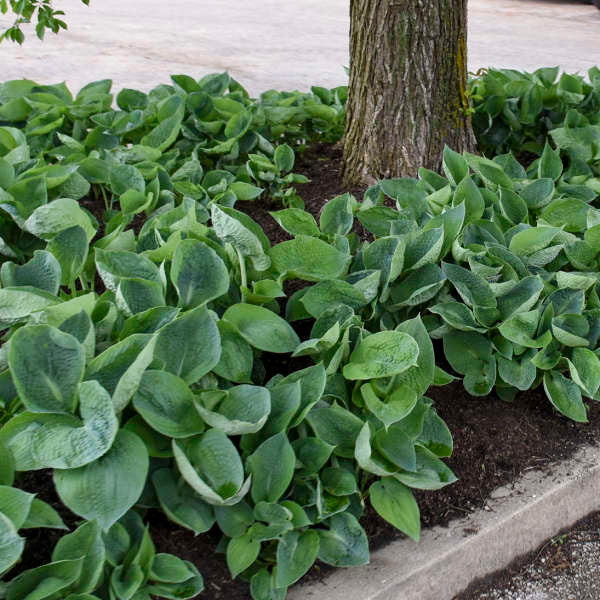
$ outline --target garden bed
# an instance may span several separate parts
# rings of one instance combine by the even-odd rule
[[[475,398],[466,393],[461,382],[457,381],[443,387],[431,387],[427,394],[433,401],[437,412],[450,429],[454,442],[453,454],[446,462],[458,478],[456,483],[437,491],[415,491],[424,528],[447,525],[451,520],[484,507],[492,492],[499,487],[509,485],[525,471],[536,469],[551,475],[553,464],[570,457],[582,446],[596,443],[600,436],[600,403],[588,403],[589,423],[576,423],[558,414],[547,401],[541,389],[520,393],[513,403],[503,401],[493,394],[487,397]],[[168,552],[194,563],[204,577],[206,587],[201,597],[213,600],[247,600],[251,598],[248,584],[239,577],[232,581],[224,555],[216,551],[222,533],[216,527],[206,534],[195,536],[188,530],[176,526],[157,510],[148,513],[151,534],[158,552]],[[296,170],[310,178],[311,182],[298,187],[306,209],[317,219],[326,201],[347,191],[340,174],[342,156],[340,144],[318,144],[308,148],[300,160]],[[61,535],[33,529],[27,536],[29,543],[24,558],[15,573],[49,561],[53,546]],[[273,245],[291,238],[268,213],[279,208],[261,200],[239,205],[240,209],[259,223]],[[384,520],[369,505],[361,522],[368,535],[371,549],[377,549],[404,535]],[[64,508],[57,497],[49,473],[38,476],[27,475],[21,483],[22,488],[35,493],[58,509],[67,524],[76,524],[77,517]],[[270,371],[288,373],[293,369],[309,366],[301,359],[289,359],[273,354]],[[317,562],[304,579],[326,578],[332,567]],[[89,199],[87,207],[101,216],[103,207],[101,199],[95,202]],[[308,337],[302,320],[293,325],[301,337]],[[355,188],[350,191],[360,198],[365,189]],[[466,600],[471,597],[461,595],[459,600]]]

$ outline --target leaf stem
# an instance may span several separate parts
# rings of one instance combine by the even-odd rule
[[[240,267],[241,283],[241,290],[240,288],[241,296],[241,302],[244,303],[246,302],[246,295],[245,290],[247,287],[247,275],[245,263],[245,259],[243,255],[238,248],[236,250],[238,257]]]

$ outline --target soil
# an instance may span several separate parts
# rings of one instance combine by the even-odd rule
[[[446,461],[460,481],[437,492],[417,492],[423,526],[428,527],[447,524],[450,520],[482,507],[492,490],[499,486],[509,484],[523,472],[533,468],[551,471],[553,463],[571,455],[582,445],[596,442],[600,433],[600,404],[589,405],[590,424],[574,423],[556,413],[542,391],[534,390],[519,395],[513,403],[506,403],[493,396],[474,398],[466,394],[459,381],[444,387],[429,389],[428,396],[433,400],[438,413],[451,430],[454,440],[454,454]],[[200,597],[209,600],[250,600],[248,584],[238,579],[232,582],[223,555],[216,552],[220,536],[216,528],[207,533],[196,537],[189,531],[179,528],[157,512],[149,512],[148,516],[152,536],[158,552],[170,552],[195,563],[205,578],[206,590]],[[309,176],[312,181],[299,189],[307,207],[316,217],[326,201],[347,190],[340,180],[341,150],[334,145],[308,150],[295,169]],[[22,561],[11,575],[47,562],[59,533],[48,530],[30,530],[24,532],[29,542]],[[59,509],[67,525],[73,526],[78,519],[61,505],[55,492],[49,472],[26,473],[17,483],[22,488],[36,493]],[[372,550],[402,536],[369,508],[361,521],[369,536]],[[273,207],[261,202],[245,204],[244,210],[261,224],[273,243],[287,238],[268,213]],[[306,577],[323,577],[330,568],[318,563]],[[283,362],[276,367],[286,373],[291,366]],[[360,200],[362,189],[350,190]],[[303,366],[294,361],[295,369]],[[459,599],[470,600],[468,595]]]

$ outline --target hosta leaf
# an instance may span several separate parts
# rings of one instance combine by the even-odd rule
[[[191,308],[210,301],[226,293],[229,288],[229,276],[227,268],[219,256],[207,245],[197,240],[187,239],[179,243],[173,256],[170,276],[179,296],[179,304],[184,308]]]
[[[229,435],[239,435],[258,432],[266,422],[271,409],[270,393],[267,388],[249,385],[241,385],[226,390],[224,399],[215,407],[208,411],[200,402],[196,402],[196,408],[201,417],[212,427],[219,429]]]
[[[32,528],[47,528],[67,530],[68,529],[57,512],[47,503],[34,497],[28,515],[22,527],[23,529]]]
[[[281,432],[271,437],[261,444],[257,449],[248,459],[248,466],[253,478],[251,493],[252,498],[255,503],[262,501],[277,502],[282,496],[292,480],[296,460],[294,452],[285,432]]]
[[[354,219],[353,212],[353,208],[356,203],[355,198],[348,193],[345,193],[334,198],[326,203],[322,208],[319,222],[321,231],[326,234],[333,235],[346,235],[351,230]]]
[[[536,276],[529,276],[520,281],[506,293],[497,298],[497,302],[500,313],[500,319],[505,320],[517,313],[527,311],[533,307],[537,301],[542,291],[544,286],[540,277]]]
[[[309,569],[317,558],[320,542],[318,533],[313,530],[308,530],[303,532],[291,531],[285,534],[279,541],[277,548],[277,571],[276,582],[277,586],[282,588],[290,586],[301,578]]]
[[[221,340],[221,355],[219,361],[212,371],[227,380],[238,383],[250,382],[254,358],[252,348],[240,334],[238,334],[234,326],[222,320],[217,323]]]
[[[153,581],[167,583],[180,583],[185,581],[191,577],[194,573],[189,569],[183,560],[173,555],[164,553],[160,553],[155,555],[153,562],[150,576]]]
[[[301,300],[307,310],[313,317],[318,318],[324,312],[333,306],[342,304],[348,306],[358,312],[367,304],[368,300],[361,291],[351,284],[341,280],[329,280],[320,282],[315,285],[309,287]]]
[[[95,261],[97,270],[104,283],[108,289],[116,293],[120,282],[124,278],[128,279],[132,278],[146,280],[159,284],[162,284],[159,271],[155,264],[147,258],[134,252],[122,251],[107,251],[96,248],[95,253]]]
[[[550,401],[557,410],[569,418],[577,422],[587,422],[587,411],[582,399],[580,389],[576,383],[566,378],[557,371],[549,371],[544,374],[543,384],[546,394]]]
[[[453,204],[457,206],[464,203],[465,217],[465,223],[473,223],[479,220],[483,215],[485,208],[485,202],[481,192],[470,176],[465,176],[457,186],[454,193]]]
[[[369,563],[369,551],[367,537],[363,529],[355,517],[347,512],[332,516],[328,522],[329,530],[318,530],[320,541],[318,558],[327,564],[340,567],[357,566]]]
[[[18,536],[17,529],[11,520],[0,511],[0,574],[4,573],[13,565],[17,562],[25,546],[25,539]]]
[[[157,335],[153,366],[163,369],[180,377],[188,384],[194,383],[211,370],[220,361],[221,349],[219,331],[213,318],[204,306],[200,306],[179,316],[172,322],[160,329]]]
[[[394,306],[414,306],[424,303],[433,298],[445,283],[446,278],[439,266],[432,264],[428,264],[417,270],[412,271],[403,279],[396,282],[391,289],[391,298]]]
[[[444,226],[425,230],[414,238],[407,246],[404,255],[404,269],[417,269],[423,265],[437,262],[441,254],[444,243]]]
[[[415,499],[409,488],[392,478],[386,477],[372,484],[369,490],[370,502],[379,515],[398,529],[416,541],[420,538],[420,512]]]
[[[281,353],[293,352],[300,342],[296,333],[286,321],[271,311],[263,307],[245,304],[236,304],[229,307],[223,315],[223,319],[232,325],[241,336],[252,346],[268,352]]]
[[[572,380],[579,386],[587,397],[594,398],[600,387],[600,360],[595,353],[586,348],[577,347],[573,349],[570,360],[567,359]]]
[[[131,508],[139,498],[143,490],[149,465],[148,453],[143,442],[133,433],[121,429],[117,435],[111,449],[99,459],[83,467],[67,470],[54,470],[54,482],[61,501],[76,514],[89,520],[96,519],[101,527],[105,531]],[[91,489],[95,491],[92,496],[85,491]]]
[[[25,522],[35,495],[19,489],[8,486],[0,486],[0,513],[11,520],[16,530],[20,530]]]
[[[232,577],[234,578],[253,564],[258,557],[260,550],[261,544],[248,533],[241,536],[230,540],[227,546],[226,557],[227,564]]]
[[[146,370],[143,375],[136,393],[133,399],[133,405],[148,424],[163,435],[173,438],[186,438],[203,432],[205,428],[203,421],[194,408],[194,396],[186,383],[175,375],[164,371]]]
[[[514,357],[510,360],[499,355],[496,358],[498,369],[498,374],[503,381],[520,390],[525,391],[531,388],[535,380],[537,373],[536,366],[530,361],[531,355],[519,360]]]
[[[118,423],[109,394],[96,381],[87,381],[80,384],[78,388],[82,421],[72,416],[51,414],[23,413],[12,418],[5,426],[0,434],[0,439],[12,451],[17,470],[35,470],[45,468],[70,469],[80,467],[93,461],[105,454],[112,445],[118,430]]]
[[[271,261],[267,254],[270,244],[260,226],[243,213],[230,208],[222,207],[216,204],[212,204],[211,218],[213,227],[217,236],[234,247],[242,256],[250,258],[255,268],[260,271],[267,269],[270,265]]]
[[[487,332],[487,328],[482,328],[475,320],[473,314],[466,305],[458,302],[446,302],[429,307],[430,311],[442,317],[445,322],[452,327],[464,331],[477,331],[481,333]]]
[[[49,252],[41,250],[35,250],[33,258],[22,266],[16,264],[12,262],[4,262],[0,271],[0,277],[3,287],[22,286],[31,286],[45,291],[51,294],[57,294],[61,280],[61,269],[59,264],[55,257]]]
[[[35,412],[55,412],[72,413],[75,409],[77,401],[77,387],[83,377],[85,365],[85,352],[83,347],[73,336],[46,325],[23,327],[10,339],[9,364],[13,380],[21,400],[28,410]]]
[[[361,394],[368,410],[383,423],[386,428],[407,416],[414,407],[417,401],[418,397],[415,391],[407,387],[403,387],[383,400],[378,397],[372,385],[368,383],[361,386]]]
[[[562,173],[563,169],[563,164],[559,152],[552,149],[548,142],[546,142],[538,167],[538,178],[548,178],[556,181]]]
[[[0,327],[7,328],[18,323],[26,320],[30,315],[53,305],[59,304],[60,300],[55,296],[46,292],[27,286],[7,288],[0,289]]]
[[[204,533],[212,527],[215,521],[215,516],[212,506],[203,501],[197,493],[184,482],[178,482],[176,475],[171,469],[157,469],[152,476],[152,481],[162,509],[170,520],[185,528],[192,530],[195,534]]]
[[[147,592],[157,597],[164,598],[171,600],[182,600],[194,598],[204,590],[204,581],[202,576],[194,564],[188,561],[182,561],[191,575],[188,579],[180,582],[154,582],[146,588]]]
[[[444,173],[453,186],[457,186],[469,172],[469,167],[467,161],[459,154],[450,149],[448,146],[444,146],[442,165]]]
[[[320,232],[314,218],[309,212],[296,208],[289,208],[278,211],[269,213],[283,229],[292,235],[305,235],[318,237]]]
[[[296,371],[281,380],[277,387],[282,386],[287,387],[288,384],[300,383],[300,408],[292,422],[291,426],[294,427],[301,423],[311,409],[321,398],[325,389],[327,378],[325,369],[322,363]],[[275,390],[272,390],[272,399],[276,396]],[[290,391],[294,395],[296,394]]]
[[[416,446],[416,452],[417,466],[416,473],[410,472],[401,472],[394,474],[394,477],[402,483],[411,488],[427,490],[437,490],[450,484],[454,483],[457,479],[447,465],[431,452],[422,446]]]
[[[60,198],[37,208],[25,222],[24,227],[27,231],[38,237],[46,240],[50,240],[63,230],[74,226],[78,226],[84,229],[89,243],[97,231],[89,216],[80,207],[78,202],[74,200],[66,198]]]
[[[343,370],[344,377],[353,380],[361,380],[374,378],[389,377],[400,373],[417,364],[417,359],[419,355],[419,348],[415,340],[408,334],[398,331],[383,331],[368,336],[359,343],[352,353],[348,362]]]
[[[11,581],[8,587],[6,596],[7,600],[21,600],[28,597],[34,600],[44,600],[52,597],[61,592],[67,593],[67,591],[80,577],[84,559],[81,557],[73,560],[67,560],[46,564],[40,567],[24,571]]]
[[[244,471],[241,459],[234,445],[223,432],[216,429],[212,429],[201,435],[181,442],[173,441],[174,454],[178,468],[186,482],[209,504],[220,506],[236,504],[247,492],[250,486],[250,477],[244,482]]]
[[[71,592],[84,593],[94,591],[103,573],[105,554],[105,547],[101,535],[100,527],[96,521],[87,521],[73,532],[64,536],[57,542],[52,554],[52,561],[73,560],[84,558],[79,579],[73,586]]]
[[[561,343],[567,346],[574,347],[584,347],[590,345],[586,337],[589,331],[589,324],[587,320],[583,315],[571,314],[562,314],[552,319],[552,332],[555,338]]]
[[[162,284],[154,281],[150,281],[139,278],[121,278],[116,291],[116,304],[127,316],[131,316],[165,304],[164,292]]]
[[[299,278],[308,281],[320,281],[339,278],[344,274],[350,260],[350,256],[321,240],[310,236],[298,235],[295,239],[279,243],[270,250],[270,256],[277,271],[288,278]]]
[[[116,412],[122,411],[135,393],[144,372],[153,360],[157,337],[149,334],[134,334],[113,345],[92,360],[88,365],[85,377],[99,382],[112,396],[113,403]]]
[[[470,306],[476,306],[482,308],[495,308],[497,304],[495,296],[490,286],[484,278],[471,271],[457,265],[448,263],[442,263],[443,272],[454,286],[464,302]]]
[[[379,430],[376,434],[373,440],[378,452],[392,464],[400,468],[410,471],[416,471],[416,455],[414,441],[407,433],[403,422],[398,422],[385,430]]]
[[[145,184],[144,177],[136,167],[126,164],[119,164],[111,169],[110,174],[110,185],[113,193],[120,196],[129,190],[133,190],[141,193],[145,193]]]

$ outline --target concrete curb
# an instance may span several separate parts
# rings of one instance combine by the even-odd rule
[[[499,488],[494,491],[485,509],[451,522],[449,527],[438,527],[425,531],[418,545],[407,539],[394,542],[372,554],[370,564],[364,567],[337,570],[322,582],[313,582],[293,588],[288,595],[289,600],[427,600],[450,600],[475,580],[507,566],[514,559],[533,550],[546,540],[590,513],[600,509],[600,446],[582,448],[570,459],[556,465],[549,471],[530,471],[509,487]]]

